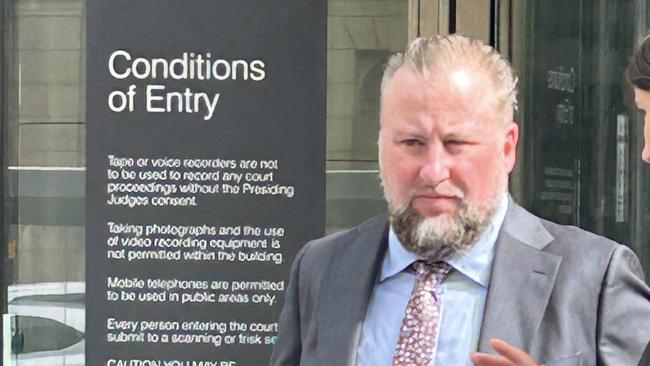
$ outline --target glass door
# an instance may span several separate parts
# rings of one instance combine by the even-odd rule
[[[624,79],[624,69],[635,46],[647,29],[646,16],[646,1],[631,0],[615,1],[600,0],[592,1],[530,0],[512,17],[525,19],[515,46],[522,50],[514,61],[522,80],[520,98],[524,107],[520,117],[522,133],[520,161],[523,167],[515,189],[521,192],[520,201],[532,212],[556,222],[579,226],[630,246],[641,258],[647,271],[650,266],[648,206],[648,169],[640,160],[642,145],[642,117],[635,111],[633,96]]]

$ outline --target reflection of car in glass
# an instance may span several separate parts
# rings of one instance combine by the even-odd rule
[[[12,337],[11,341],[12,355],[11,365],[24,366],[80,366],[85,364],[84,350],[85,346],[84,336],[85,332],[85,283],[60,283],[24,284],[9,286],[8,291],[8,311],[12,318],[11,323]]]

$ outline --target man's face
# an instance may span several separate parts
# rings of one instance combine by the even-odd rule
[[[493,213],[498,199],[507,188],[507,174],[513,169],[518,131],[516,124],[512,123],[503,128],[503,117],[495,108],[492,97],[495,92],[488,78],[475,72],[468,72],[461,69],[427,79],[403,66],[386,86],[382,94],[380,141],[380,157],[382,181],[395,226],[395,215],[406,210],[411,212],[408,225],[417,226],[425,222],[433,228],[434,240],[449,238],[453,241],[464,240],[468,238],[454,237],[454,231],[462,230],[471,222],[479,226],[485,224]]]

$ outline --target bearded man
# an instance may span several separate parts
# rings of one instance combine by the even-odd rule
[[[350,230],[310,242],[299,252],[293,266],[279,325],[279,336],[270,365],[448,366],[463,365],[636,365],[650,337],[650,291],[646,285],[637,257],[626,247],[574,227],[561,226],[538,218],[517,205],[507,193],[508,177],[515,163],[519,127],[512,121],[516,100],[516,79],[506,59],[480,41],[455,35],[415,39],[404,54],[395,55],[388,61],[382,82],[379,145],[380,174],[390,216],[375,217]]]

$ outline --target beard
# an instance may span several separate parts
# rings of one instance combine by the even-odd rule
[[[430,262],[441,261],[457,253],[467,252],[480,237],[489,225],[503,195],[507,189],[507,174],[503,171],[498,171],[494,180],[494,194],[488,199],[483,202],[476,202],[463,197],[455,213],[445,213],[432,217],[425,217],[412,207],[411,201],[417,192],[411,194],[405,204],[395,207],[392,203],[384,183],[384,193],[388,202],[391,226],[403,246],[420,257]]]

